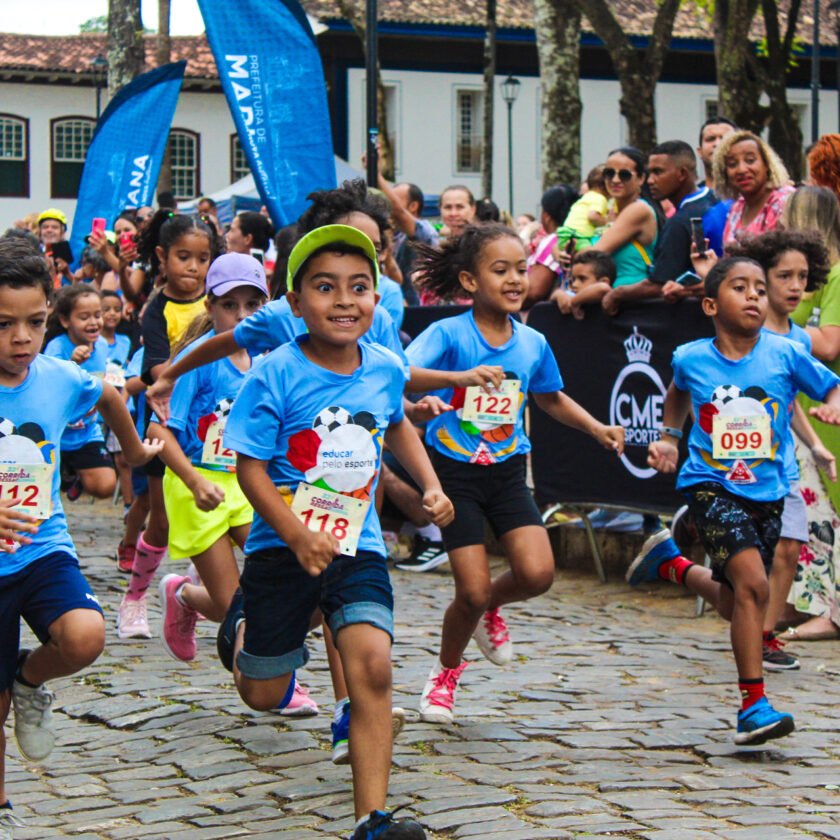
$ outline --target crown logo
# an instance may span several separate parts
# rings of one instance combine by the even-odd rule
[[[631,362],[640,362],[648,364],[652,354],[652,342],[638,332],[638,328],[634,326],[632,335],[623,342],[628,361]]]

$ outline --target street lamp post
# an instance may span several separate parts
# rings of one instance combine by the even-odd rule
[[[819,104],[820,82],[820,59],[821,55],[820,44],[820,0],[814,0],[813,5],[812,55],[811,62],[811,142],[815,143],[819,137]]]
[[[502,96],[507,106],[508,128],[508,176],[509,198],[508,205],[511,216],[514,215],[513,163],[512,128],[512,107],[518,96],[521,84],[519,80],[510,75],[501,83]]]
[[[377,99],[377,77],[376,72],[378,57],[377,6],[377,0],[366,0],[366,46],[365,50],[366,68],[366,120],[367,124],[366,171],[368,186],[373,187],[378,187],[378,143],[379,133]]]
[[[840,130],[840,0],[833,0],[829,4],[828,9],[835,12],[835,22],[837,42],[836,52],[837,54],[837,79],[838,101],[838,130]]]
[[[96,120],[99,120],[101,113],[101,92],[103,88],[108,66],[108,61],[102,54],[98,54],[90,63],[93,73],[95,89],[96,89]]]

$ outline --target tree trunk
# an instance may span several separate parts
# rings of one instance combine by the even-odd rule
[[[155,61],[158,67],[171,62],[170,14],[171,8],[171,0],[158,0],[158,31],[156,41]],[[171,192],[171,157],[169,145],[167,142],[157,185],[157,192]]]
[[[388,128],[388,118],[385,89],[381,76],[381,68],[377,60],[376,71],[377,101],[377,119],[379,130],[379,158],[380,170],[385,178],[390,180],[394,179],[395,165],[391,140]],[[366,54],[366,29],[364,8],[359,9],[356,5],[356,0],[337,0],[338,9],[344,19],[348,21],[361,42],[363,52]]]
[[[111,99],[120,88],[142,73],[145,67],[145,54],[143,40],[143,31],[140,0],[109,0],[108,25],[108,94]]]
[[[579,86],[580,56],[580,34],[581,12],[575,0],[534,0],[534,17],[540,72],[542,126],[541,165],[543,190],[563,182],[577,187],[581,180],[580,135],[582,109]]]
[[[481,162],[482,174],[482,187],[483,197],[493,198],[493,165],[494,157],[493,140],[494,118],[494,96],[496,65],[496,0],[486,0],[486,28],[484,44],[484,84],[483,107],[483,133]]]
[[[657,132],[655,106],[655,92],[656,82],[648,76],[626,70],[620,77],[621,95],[619,103],[620,113],[626,118],[628,129],[628,144],[647,154],[657,143]]]

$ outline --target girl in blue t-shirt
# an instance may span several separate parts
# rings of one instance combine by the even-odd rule
[[[168,551],[173,560],[191,558],[204,585],[194,584],[189,576],[168,573],[160,582],[162,617],[161,637],[167,653],[182,661],[191,661],[196,654],[195,623],[199,611],[211,620],[221,621],[239,583],[239,572],[231,543],[244,546],[254,514],[238,483],[235,472],[235,455],[224,447],[223,438],[227,415],[252,364],[248,351],[243,349],[188,374],[179,380],[173,395],[168,426],[162,426],[154,415],[149,429],[166,442],[163,494],[169,524]],[[195,319],[174,351],[183,354],[213,336],[229,331],[264,304],[268,294],[264,270],[259,261],[248,255],[230,252],[218,258],[209,269],[206,280],[206,314]]]
[[[64,331],[49,342],[43,351],[45,355],[72,361],[91,374],[104,380],[108,355],[107,343],[101,335],[103,323],[101,294],[89,285],[74,285],[61,290],[55,299],[51,320]],[[69,500],[76,500],[84,491],[98,498],[107,498],[113,494],[116,484],[116,476],[112,460],[106,449],[99,414],[93,411],[69,424],[61,439],[63,482]]]
[[[543,335],[513,319],[528,295],[527,255],[517,233],[498,223],[467,227],[461,236],[447,241],[441,251],[418,245],[424,288],[443,300],[467,294],[474,300],[471,311],[438,321],[422,333],[406,350],[412,369],[422,369],[422,384],[453,407],[427,423],[425,440],[444,491],[455,506],[455,521],[441,530],[455,579],[455,597],[445,612],[439,658],[432,668],[420,701],[420,718],[432,722],[451,723],[455,688],[467,663],[461,660],[471,635],[489,661],[501,666],[512,659],[512,644],[499,607],[546,592],[553,580],[554,561],[546,530],[526,482],[526,456],[530,449],[523,422],[525,397],[530,391],[540,408],[559,421],[590,434],[608,449],[623,452],[623,429],[600,423],[562,391],[563,384],[557,363]],[[511,569],[492,580],[485,547],[485,518],[505,549]],[[466,370],[485,372],[485,386],[458,387]]]

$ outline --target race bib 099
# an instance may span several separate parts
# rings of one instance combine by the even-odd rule
[[[772,458],[770,415],[728,416],[719,414],[714,416],[712,430],[713,456],[716,460]]]

